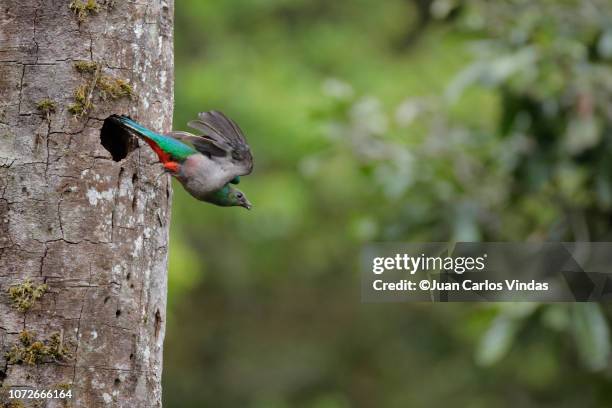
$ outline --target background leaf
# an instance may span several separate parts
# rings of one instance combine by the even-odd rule
[[[602,370],[607,366],[610,353],[610,348],[609,325],[598,304],[592,303],[578,303],[573,306],[573,331],[578,349],[581,359],[586,366],[593,370]]]

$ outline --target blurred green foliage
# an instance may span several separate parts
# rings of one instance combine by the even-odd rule
[[[255,171],[239,185],[255,205],[252,211],[211,207],[195,201],[175,186],[169,278],[170,294],[164,377],[164,402],[166,407],[314,407],[318,408],[436,406],[603,406],[611,404],[607,312],[595,304],[573,305],[508,304],[497,307],[463,304],[361,305],[357,264],[360,245],[367,241],[528,240],[609,240],[612,198],[610,179],[612,16],[605,2],[572,0],[506,1],[401,0],[377,1],[271,0],[212,2],[185,0],[176,3],[176,93],[175,128],[179,129],[200,110],[220,109],[236,120],[246,133],[255,156]]]

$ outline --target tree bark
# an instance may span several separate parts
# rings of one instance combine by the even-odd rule
[[[102,0],[3,0],[0,4],[0,386],[0,407],[11,406],[6,391],[18,386],[36,389],[71,389],[72,400],[23,401],[25,407],[161,407],[162,350],[165,324],[167,247],[171,197],[171,186],[150,149],[143,144],[117,163],[100,144],[100,131],[104,118],[113,113],[127,114],[158,131],[170,130],[173,104],[173,0],[106,1]],[[29,286],[40,291],[33,294]]]

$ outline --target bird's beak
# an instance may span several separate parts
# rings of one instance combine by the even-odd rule
[[[252,204],[247,200],[246,199],[242,206],[248,210],[251,210],[252,206]]]

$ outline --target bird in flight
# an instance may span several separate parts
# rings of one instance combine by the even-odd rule
[[[240,177],[251,173],[253,165],[252,155],[243,133],[237,124],[222,113],[217,111],[198,113],[198,119],[188,122],[189,127],[200,132],[194,134],[183,131],[177,131],[164,135],[152,131],[126,116],[112,115],[109,119],[120,127],[129,131],[145,141],[157,155],[164,168],[181,183],[190,194],[197,199],[221,206],[240,206],[251,210],[252,205],[241,191],[232,186],[239,183]]]

